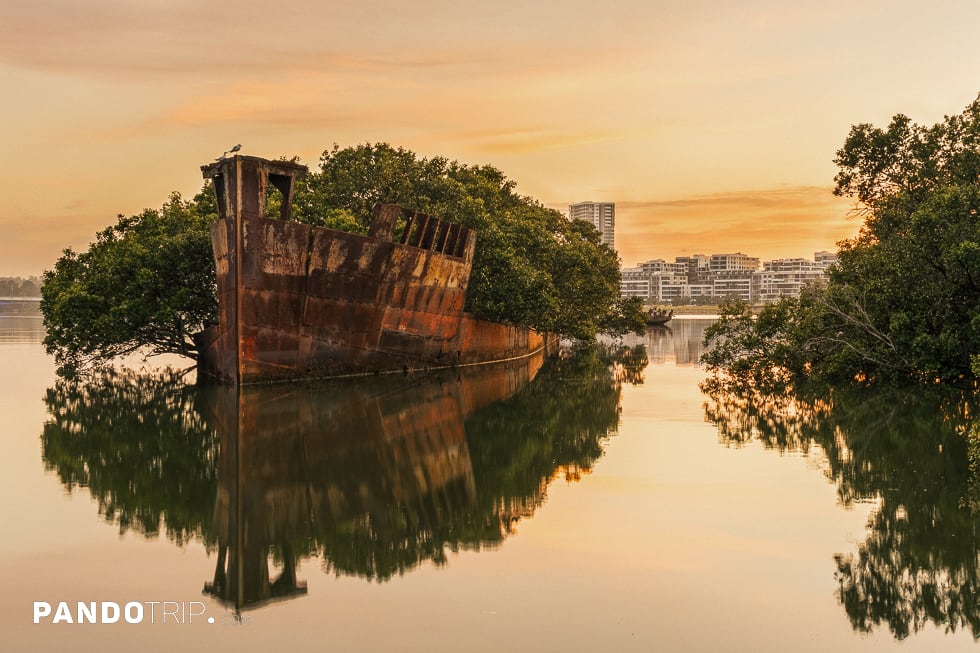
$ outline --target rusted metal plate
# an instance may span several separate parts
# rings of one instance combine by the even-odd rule
[[[463,226],[391,205],[378,206],[368,235],[358,235],[265,217],[267,189],[275,186],[283,195],[282,217],[287,217],[295,179],[306,171],[302,166],[238,156],[202,167],[205,177],[212,179],[222,214],[211,230],[216,263],[220,324],[203,338],[202,376],[226,383],[239,384],[434,368],[509,359],[542,349],[546,339],[527,329],[478,320],[462,312],[477,239],[475,232]],[[391,239],[400,219],[406,224],[397,243]]]

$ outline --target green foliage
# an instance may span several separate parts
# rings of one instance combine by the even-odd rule
[[[803,365],[796,327],[801,299],[786,297],[775,303],[764,306],[756,316],[748,303],[738,298],[728,299],[721,305],[718,319],[705,329],[704,340],[707,350],[701,360],[715,376],[706,383],[717,382],[723,372],[726,381],[742,387],[763,391],[774,391],[786,385],[795,373],[800,372]]]
[[[709,396],[706,412],[725,442],[738,445],[753,439],[781,451],[823,451],[842,504],[875,499],[879,505],[868,522],[868,537],[855,552],[835,555],[838,598],[856,630],[867,633],[886,625],[899,640],[929,624],[980,634],[976,517],[980,500],[978,426],[973,422],[980,360],[980,98],[963,112],[929,128],[897,115],[887,129],[855,125],[837,156],[836,194],[856,197],[865,222],[857,236],[839,244],[838,258],[827,283],[752,316],[746,306],[726,305],[721,320],[706,331],[706,344],[714,346],[703,358],[715,375],[702,386]],[[944,386],[964,384],[965,392]],[[917,382],[913,391],[899,386]]]
[[[612,333],[621,334],[630,333],[643,334],[647,329],[643,300],[639,297],[624,297],[619,299],[610,319],[607,323],[607,330]]]
[[[865,206],[875,210],[882,202],[890,203],[897,197],[914,204],[928,198],[936,188],[976,184],[980,172],[980,97],[966,108],[962,114],[946,116],[942,122],[929,127],[916,124],[902,114],[896,115],[885,130],[866,123],[853,126],[842,148],[838,151],[834,162],[840,169],[835,178],[835,195],[854,197]],[[872,216],[873,223],[878,216]]]
[[[316,225],[340,231],[351,233],[367,234],[368,228],[359,221],[349,210],[343,209],[328,209],[319,220],[315,223]]]
[[[594,227],[582,222],[571,222],[560,213],[514,192],[515,184],[492,166],[469,166],[442,158],[421,159],[409,151],[380,144],[341,149],[336,146],[323,154],[319,168],[298,183],[292,215],[298,221],[354,233],[367,233],[374,206],[380,202],[394,203],[470,226],[478,231],[474,266],[467,295],[467,310],[485,318],[589,340],[602,330],[635,330],[641,324],[639,307],[619,301],[619,262],[615,252],[600,243]],[[175,193],[162,208],[118,219],[117,224],[98,233],[87,253],[69,249],[43,277],[41,309],[49,332],[44,344],[55,357],[62,373],[72,373],[139,350],[148,355],[171,353],[194,357],[200,352],[194,338],[216,319],[214,268],[208,227],[217,215],[213,193],[207,188],[189,203]],[[278,215],[281,197],[274,193],[268,200],[269,215]]]
[[[841,245],[838,268],[832,274],[831,289],[838,292],[848,288],[866,313],[864,333],[877,332],[878,346],[874,348],[878,359],[868,366],[871,374],[888,374],[891,369],[918,381],[954,380],[970,374],[970,356],[980,351],[980,221],[977,216],[980,205],[980,188],[975,185],[939,188],[911,207],[900,198],[883,204],[877,211],[876,227],[888,225],[889,229],[867,228],[856,238]]]
[[[467,296],[466,309],[486,319],[508,322],[589,340],[602,330],[627,329],[638,323],[639,308],[619,301],[619,262],[615,252],[600,243],[598,232],[588,223],[567,220],[562,214],[515,192],[515,183],[492,166],[471,166],[439,157],[420,158],[410,151],[382,143],[325,151],[318,170],[307,176],[297,193],[296,219],[313,223],[331,211],[346,211],[366,230],[376,203],[393,203],[469,226],[478,232],[474,264]]]
[[[160,210],[148,210],[131,217],[119,216],[117,224],[100,231],[87,252],[79,253],[67,248],[52,270],[45,272],[41,289],[41,309],[47,331],[44,343],[49,354],[53,354],[62,371],[68,373],[123,355],[141,350],[149,355],[171,353],[194,357],[198,351],[193,337],[216,319],[214,267],[208,227],[214,218],[207,205],[184,201],[176,192]]]
[[[771,364],[789,370],[788,378],[866,383],[953,382],[977,377],[970,358],[980,352],[980,98],[961,113],[931,127],[918,126],[899,114],[885,130],[864,124],[853,127],[835,161],[840,168],[835,194],[856,197],[865,221],[858,235],[839,244],[838,258],[827,285],[808,290],[778,328],[764,322],[733,321],[712,331],[712,337],[739,343],[753,337],[756,352],[773,351]],[[731,346],[713,352],[707,360],[717,372],[743,374],[747,359]],[[787,342],[799,352],[800,358],[787,365],[783,359]],[[759,370],[765,365],[756,357]]]

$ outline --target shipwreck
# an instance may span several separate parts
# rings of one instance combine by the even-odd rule
[[[297,180],[308,171],[304,165],[237,154],[201,167],[204,178],[212,180],[219,216],[210,229],[216,270],[219,323],[206,329],[198,341],[201,351],[199,371],[202,380],[232,385],[443,368],[513,360],[557,347],[557,336],[514,325],[483,320],[463,310],[476,244],[477,233],[462,225],[389,204],[377,206],[367,236],[299,223],[289,219]],[[270,193],[281,195],[278,217],[267,217]]]

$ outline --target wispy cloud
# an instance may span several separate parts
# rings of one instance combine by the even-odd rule
[[[477,152],[516,154],[568,147],[584,145],[622,138],[624,133],[615,131],[563,131],[551,129],[530,129],[526,130],[497,129],[459,132],[447,135],[451,139],[462,141],[467,149]]]
[[[520,190],[547,200],[615,199],[618,203],[618,243],[626,261],[701,249],[741,249],[761,256],[802,254],[856,232],[857,223],[846,219],[848,204],[811,185],[829,181],[832,155],[854,121],[881,122],[900,110],[923,122],[938,119],[974,99],[962,80],[972,78],[972,33],[980,8],[962,8],[955,23],[925,5],[905,2],[900,12],[846,0],[812,3],[628,0],[614,2],[498,0],[492,3],[428,0],[290,1],[287,8],[261,0],[35,0],[0,3],[0,72],[8,101],[0,107],[0,120],[14,126],[5,143],[16,155],[4,171],[10,189],[4,209],[65,222],[20,222],[0,248],[0,264],[34,248],[46,257],[52,240],[75,242],[77,223],[63,213],[103,213],[83,233],[87,236],[118,209],[127,212],[159,202],[175,187],[191,193],[202,183],[196,165],[240,141],[256,155],[300,154],[314,160],[322,147],[383,140],[418,152],[495,165],[520,183]],[[874,83],[840,70],[875,70]],[[935,61],[944,61],[945,75],[935,75]],[[753,186],[756,191],[712,192]]]
[[[622,202],[618,205],[627,210],[639,210],[652,211],[712,209],[722,208],[729,209],[768,209],[785,207],[814,206],[822,206],[839,203],[833,195],[831,187],[811,186],[786,186],[776,188],[713,193],[693,196],[640,201],[630,201]]]
[[[288,11],[276,11],[266,0],[213,0],[208,2],[136,0],[109,0],[84,4],[74,0],[35,0],[29,3],[6,3],[0,10],[0,63],[47,72],[116,78],[174,77],[241,78],[287,75],[293,72],[356,69],[371,71],[430,70],[447,67],[478,67],[485,70],[578,67],[603,60],[610,51],[625,52],[629,49],[609,41],[583,52],[572,41],[535,26],[531,19],[562,25],[570,18],[521,8],[522,22],[514,23],[509,2],[499,2],[495,8],[421,0],[409,4],[382,0],[353,3],[327,3],[311,0],[291,0]],[[564,36],[586,27],[570,23]]]
[[[855,234],[859,225],[850,215],[848,201],[833,196],[829,187],[797,186],[718,193],[687,197],[617,202],[617,245],[624,262],[631,263],[652,258],[666,258],[689,253],[717,253],[738,251],[765,258],[774,258],[811,255],[814,250],[834,249],[836,242]]]

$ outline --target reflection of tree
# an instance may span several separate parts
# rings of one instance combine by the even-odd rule
[[[971,504],[976,494],[975,478],[970,475],[967,437],[971,398],[958,393],[916,389],[913,393],[896,390],[829,392],[815,394],[768,396],[742,394],[708,387],[707,418],[718,426],[722,441],[738,445],[753,439],[780,451],[809,451],[816,446],[826,454],[828,477],[835,482],[841,504],[877,499],[878,506],[868,524],[868,537],[855,554],[836,554],[838,597],[856,630],[867,632],[885,624],[898,639],[931,623],[953,630],[967,626],[975,637],[980,637],[980,578],[977,573],[980,538]]]
[[[593,348],[547,362],[534,381],[509,398],[490,405],[468,416],[464,425],[473,483],[468,502],[463,488],[450,488],[437,499],[429,498],[420,513],[440,517],[426,521],[413,516],[404,505],[388,504],[335,528],[321,530],[316,536],[328,568],[339,574],[353,574],[383,580],[428,560],[438,565],[446,563],[446,551],[492,549],[514,530],[518,520],[529,517],[545,502],[546,488],[557,474],[573,481],[589,470],[602,453],[602,442],[616,430],[621,383],[641,381],[646,359],[642,347]]]
[[[968,436],[968,450],[970,477],[968,485],[968,496],[963,500],[963,505],[969,508],[974,515],[980,515],[980,421],[974,420],[971,425],[971,430]]]
[[[819,419],[826,415],[829,404],[824,401],[815,400],[808,403],[802,398],[789,393],[778,395],[761,395],[754,393],[732,391],[705,384],[710,399],[705,405],[706,418],[717,426],[721,440],[726,444],[740,446],[751,441],[760,441],[765,447],[785,451],[807,452],[811,443],[808,430],[817,429],[822,423]]]
[[[618,427],[621,380],[635,379],[641,370],[639,351],[628,348],[607,349],[589,348],[570,358],[551,361],[539,375],[537,381],[510,399],[479,412],[466,422],[467,439],[474,470],[477,502],[475,513],[483,517],[477,521],[471,520],[462,544],[472,547],[493,546],[511,532],[519,519],[531,516],[536,508],[544,503],[547,486],[557,474],[568,480],[577,480],[591,469],[602,453],[602,444]]]
[[[323,384],[258,386],[239,389],[188,387],[176,373],[107,372],[86,385],[60,380],[45,396],[50,416],[42,434],[44,462],[68,488],[87,487],[108,520],[150,537],[163,530],[178,544],[199,536],[217,553],[215,575],[204,589],[241,608],[302,593],[304,583],[296,578],[296,565],[302,557],[322,556],[326,570],[383,581],[428,561],[445,564],[448,550],[494,548],[543,503],[548,485],[556,477],[576,479],[602,455],[602,442],[618,428],[620,385],[640,382],[647,357],[643,348],[587,348],[569,356],[497,366],[430,375],[381,377]]]
[[[646,346],[641,344],[632,346],[621,346],[613,348],[607,347],[603,349],[604,355],[612,360],[613,371],[612,376],[617,383],[625,383],[631,385],[642,385],[644,381],[644,372],[649,363]]]
[[[179,373],[171,371],[152,373],[106,370],[86,384],[64,380],[47,390],[44,399],[50,416],[42,432],[42,454],[46,469],[54,470],[70,492],[77,487],[87,487],[107,520],[118,524],[121,532],[131,529],[148,536],[156,536],[163,525],[168,537],[179,544],[202,533],[202,526],[209,521],[216,477],[217,441],[193,406],[194,389],[186,385]]]

